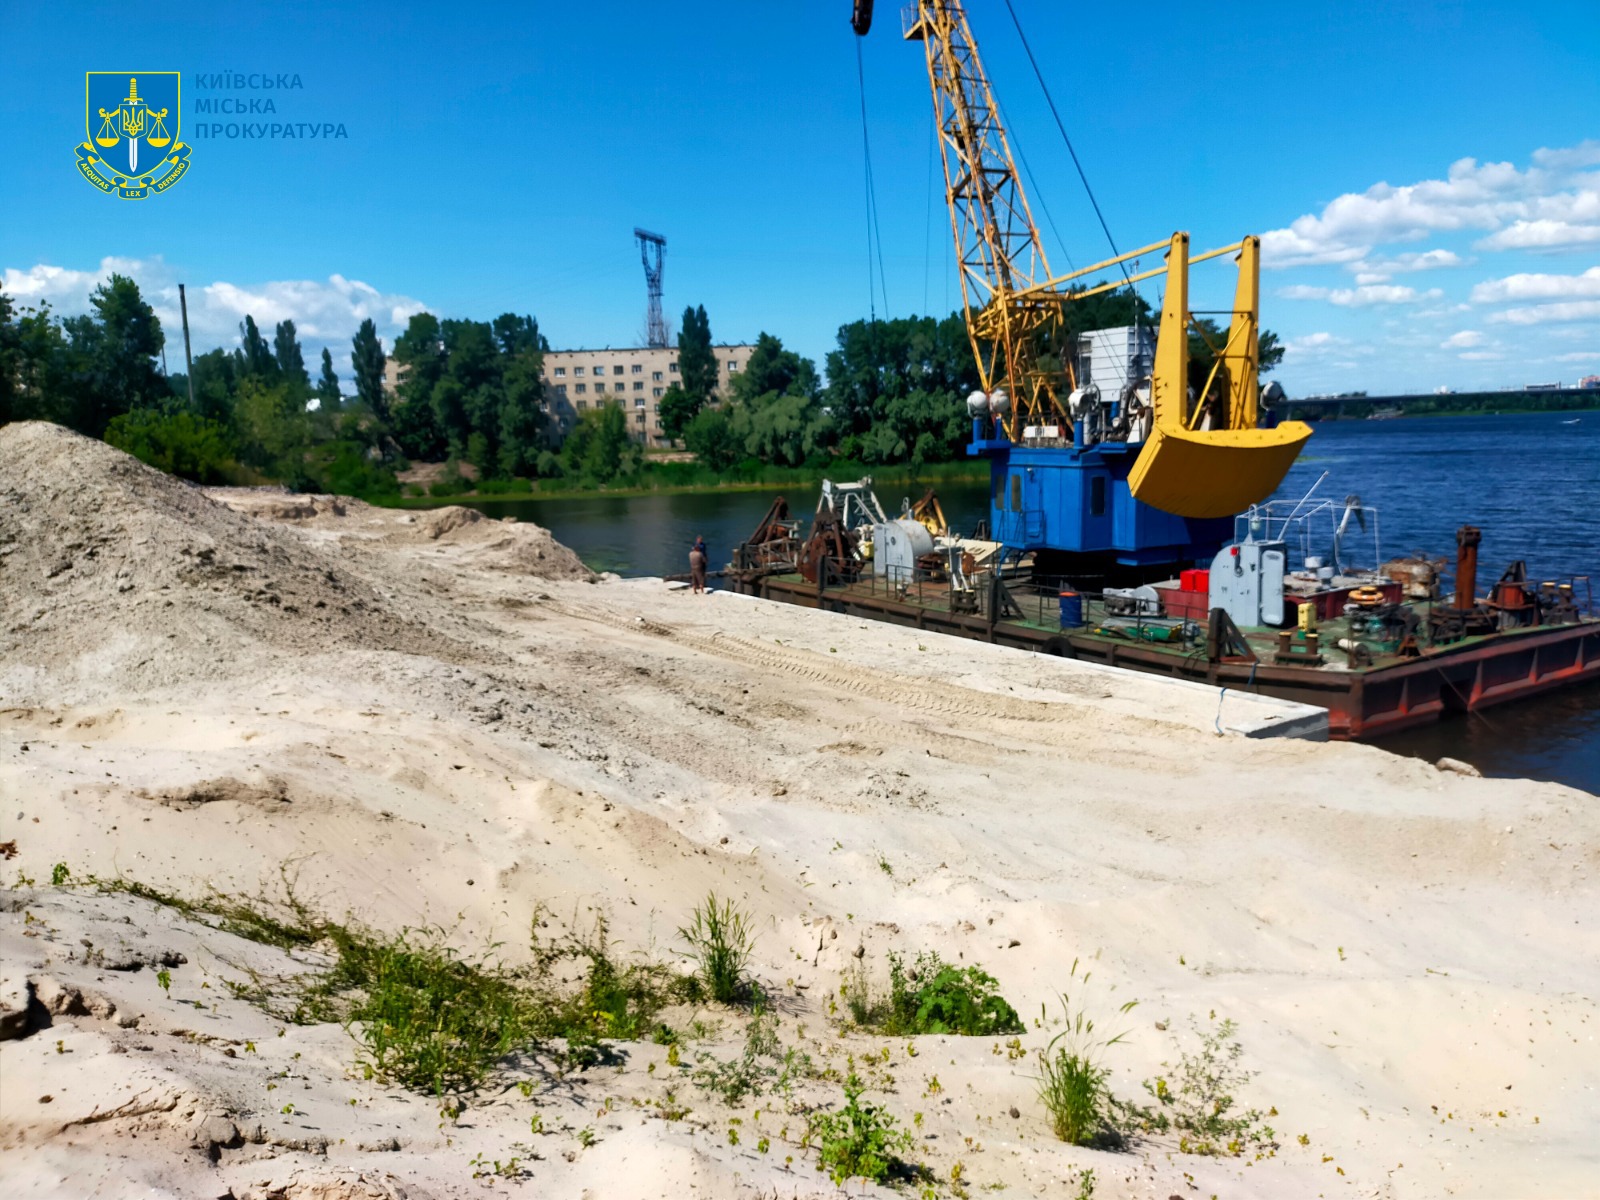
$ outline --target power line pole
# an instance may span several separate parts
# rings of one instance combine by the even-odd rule
[[[665,348],[667,344],[666,328],[662,306],[662,286],[663,264],[666,241],[665,237],[637,227],[633,231],[639,245],[647,282],[648,305],[646,330],[648,348]]]
[[[190,344],[190,335],[187,314],[185,287],[181,282],[179,286],[181,312],[185,346],[186,368],[186,378],[190,411],[195,411],[192,371],[192,360]]]

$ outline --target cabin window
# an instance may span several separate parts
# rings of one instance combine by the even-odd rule
[[[1022,480],[1020,475],[1012,475],[1011,480],[1011,511],[1018,513],[1022,512],[1021,489]]]
[[[1106,477],[1097,475],[1091,478],[1090,511],[1091,516],[1103,516],[1106,509]]]

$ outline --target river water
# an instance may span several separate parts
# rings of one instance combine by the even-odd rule
[[[1321,423],[1278,495],[1298,499],[1327,471],[1315,494],[1340,501],[1352,493],[1377,511],[1377,552],[1385,559],[1418,550],[1454,561],[1456,528],[1471,523],[1483,529],[1479,574],[1481,591],[1515,558],[1525,559],[1533,579],[1600,571],[1600,413],[1537,413]],[[595,569],[627,575],[656,575],[687,571],[687,550],[697,535],[705,536],[717,565],[754,529],[779,490],[677,495],[599,496],[557,500],[519,499],[477,503],[487,515],[517,517],[544,525]],[[1446,721],[1427,729],[1393,736],[1380,743],[1398,752],[1434,758],[1447,754],[1471,762],[1487,774],[1556,780],[1600,793],[1600,686],[1590,686]],[[988,514],[986,484],[944,484],[938,490],[951,525],[967,531]],[[816,507],[818,488],[784,489],[794,514],[807,515]],[[886,508],[898,509],[901,498],[921,491],[901,482],[876,488]],[[1357,562],[1373,561],[1372,533],[1352,533],[1347,541]]]

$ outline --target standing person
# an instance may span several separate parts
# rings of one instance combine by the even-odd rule
[[[689,559],[692,589],[693,594],[702,594],[705,590],[707,558],[703,537],[698,536],[689,554]]]

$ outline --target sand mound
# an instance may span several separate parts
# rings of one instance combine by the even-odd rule
[[[541,579],[594,581],[595,577],[575,553],[555,540],[549,530],[532,523],[508,519],[496,521],[468,507],[452,506],[420,512],[406,512],[377,507],[352,498],[323,495],[296,495],[261,489],[209,489],[207,496],[234,509],[266,521],[288,524],[313,534],[318,539],[349,547],[394,548],[433,544],[447,551],[456,565],[537,577]]]
[[[217,504],[198,489],[146,466],[112,447],[48,423],[27,422],[0,427],[0,564],[7,583],[0,595],[0,651],[10,664],[79,664],[80,671],[129,673],[129,682],[150,684],[228,669],[227,654],[255,641],[277,650],[315,651],[342,647],[438,654],[440,638],[417,620],[398,615],[388,596],[338,560],[286,532]],[[300,501],[280,494],[273,502],[291,508]]]

